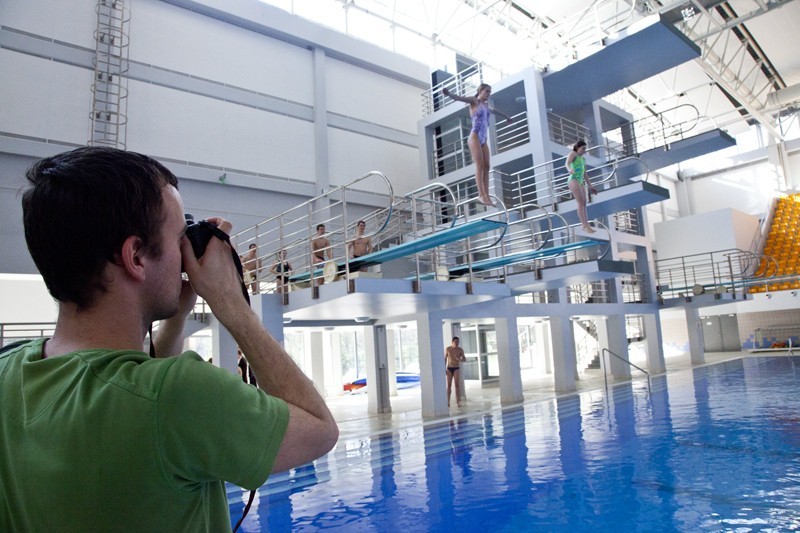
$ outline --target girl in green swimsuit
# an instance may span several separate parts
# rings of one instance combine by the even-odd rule
[[[585,161],[584,156],[587,145],[585,141],[581,140],[576,143],[570,153],[567,157],[565,167],[569,173],[568,186],[577,204],[577,213],[583,229],[588,233],[595,233],[589,224],[586,208],[587,201],[583,186],[585,182],[591,194],[597,194],[597,190],[593,188],[585,172]]]

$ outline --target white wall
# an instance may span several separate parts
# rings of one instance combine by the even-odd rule
[[[57,314],[57,306],[47,290],[45,285],[40,276],[36,275],[0,275],[0,323],[47,322],[55,322]]]
[[[292,15],[256,0],[182,0],[178,1],[136,0],[130,3],[127,149],[157,157],[178,175],[187,209],[199,217],[218,214],[233,220],[238,231],[300,203],[324,188],[346,183],[368,171],[381,170],[390,177],[399,195],[417,185],[411,178],[418,173],[417,120],[422,112],[420,94],[427,85],[429,72],[424,65]],[[88,143],[90,135],[96,0],[0,0],[0,71],[7,74],[0,85],[0,245],[0,272],[35,272],[21,235],[21,209],[18,194],[25,168],[38,158]],[[352,205],[353,212],[366,213],[379,206],[379,196],[360,195],[365,205]],[[367,192],[386,192],[377,179],[360,187]],[[228,177],[224,184],[217,179],[224,174]]]
[[[654,225],[659,260],[734,248],[748,250],[758,227],[758,218],[729,208],[663,222]]]

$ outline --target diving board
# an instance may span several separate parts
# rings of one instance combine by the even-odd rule
[[[472,264],[472,272],[478,272],[491,270],[540,259],[554,258],[562,255],[567,252],[581,249],[608,243],[608,240],[588,238],[586,240],[578,241],[556,246],[518,252],[513,253],[477,261]],[[468,274],[470,269],[468,265],[461,265],[449,269],[450,275],[456,277]]]
[[[348,264],[351,270],[355,270],[379,264],[434,248],[482,233],[505,228],[507,224],[501,221],[483,218],[454,226],[450,228],[434,232],[423,237],[391,247],[379,250],[363,256],[350,260]],[[311,273],[307,272],[290,277],[290,282],[301,282],[310,280]],[[340,260],[335,263],[340,272],[346,268],[345,260]],[[316,268],[313,273],[314,277],[321,277],[323,273],[323,268]]]

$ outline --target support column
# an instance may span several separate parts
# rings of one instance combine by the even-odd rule
[[[422,418],[430,418],[447,415],[449,411],[446,400],[445,362],[443,355],[445,347],[442,328],[442,319],[434,313],[416,315],[420,366],[421,397]]]
[[[391,407],[389,396],[386,325],[381,325],[363,327],[366,368],[368,404],[368,413],[373,414],[391,413]]]
[[[666,371],[663,349],[663,342],[660,321],[658,313],[653,314],[644,314],[643,317],[645,342],[645,346],[647,354],[647,368],[651,375],[660,374]]]
[[[690,355],[691,364],[700,364],[705,363],[704,350],[704,339],[703,330],[698,308],[685,307],[685,311],[689,341]]]
[[[282,301],[280,295],[274,294],[259,294],[255,295],[251,295],[251,306],[260,319],[263,325],[274,339],[283,346],[284,342],[283,307]]]
[[[217,320],[215,316],[211,315],[210,323],[212,334],[212,360],[214,365],[227,370],[234,374],[238,373],[237,348],[237,344],[233,337],[223,325]]]
[[[398,336],[398,330],[387,330],[387,362],[389,378],[389,394],[392,396],[398,396],[396,374],[397,370],[396,359],[397,347],[395,342]]]
[[[557,393],[576,391],[575,369],[577,364],[573,322],[567,317],[551,316],[549,321],[552,344],[553,356],[554,386]]]
[[[323,331],[311,331],[309,339],[309,352],[306,359],[310,360],[310,366],[307,373],[310,373],[310,377],[319,392],[324,396],[325,386],[324,351]]]
[[[343,390],[343,384],[342,369],[340,347],[338,342],[334,343],[331,331],[323,331],[323,346],[325,361],[325,385],[326,397],[342,395]]]
[[[598,339],[601,349],[606,348],[611,351],[622,359],[606,354],[601,359],[601,363],[614,380],[622,381],[631,379],[631,366],[624,361],[629,361],[629,356],[627,338],[624,315],[610,315],[596,321],[597,327]]]
[[[553,360],[552,343],[549,326],[547,322],[536,324],[536,332],[537,346],[541,346],[544,359],[544,367],[547,374],[553,374]]]
[[[313,94],[314,98],[313,113],[314,127],[315,171],[317,190],[315,196],[328,190],[330,186],[329,168],[330,168],[329,154],[327,113],[328,113],[327,101],[326,56],[325,50],[315,46],[312,50],[313,58]],[[330,202],[326,199],[316,205],[316,209],[324,209],[328,207]],[[325,212],[317,214],[322,219],[329,218]]]
[[[501,397],[501,404],[505,405],[523,401],[522,385],[521,378],[519,340],[516,317],[508,318],[495,318],[499,371],[499,381]]]

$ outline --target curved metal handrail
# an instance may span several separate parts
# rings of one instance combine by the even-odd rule
[[[469,250],[472,253],[482,251],[491,248],[499,243],[503,238],[505,236],[508,229],[508,211],[505,205],[500,198],[492,194],[489,194],[490,197],[495,199],[495,203],[499,205],[502,209],[502,212],[505,223],[499,237],[491,244],[483,245],[477,248]],[[463,211],[463,207],[472,203],[480,202],[478,198],[473,198],[462,201],[457,204],[458,208]],[[488,213],[478,218],[478,220],[483,220],[492,218],[500,214],[499,213]],[[468,219],[465,215],[465,221]]]
[[[553,231],[553,226],[551,216],[561,216],[556,213],[551,213],[545,208],[533,202],[522,204],[523,205],[514,206],[513,211],[519,211],[524,215],[527,210],[534,209],[538,209],[543,210],[547,225],[546,236],[542,238],[539,246],[536,246],[535,237],[538,235],[534,232],[532,232],[531,236],[534,243],[533,251],[537,251],[543,248],[549,241],[552,237]],[[541,219],[541,217],[534,217],[526,216],[518,220],[508,223],[509,227],[519,224],[530,224],[537,220]]]

